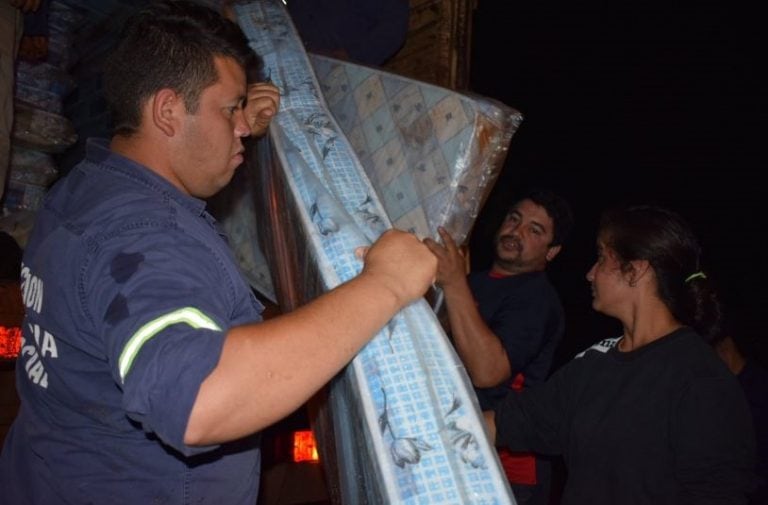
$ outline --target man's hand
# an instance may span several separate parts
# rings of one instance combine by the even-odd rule
[[[10,5],[17,8],[25,13],[30,12],[34,12],[39,8],[41,0],[9,0]]]
[[[266,131],[273,118],[278,112],[280,100],[280,94],[278,88],[271,83],[255,83],[248,86],[246,103],[244,111],[246,120],[251,129],[251,136],[262,136]]]
[[[435,279],[437,264],[437,258],[413,234],[397,230],[387,230],[364,254],[365,263],[362,274],[374,277],[386,288],[394,294],[401,305],[405,305],[423,296]]]
[[[437,282],[444,287],[456,284],[465,280],[466,274],[466,262],[464,256],[448,232],[442,227],[438,227],[438,233],[439,233],[444,245],[439,244],[430,238],[425,238],[424,243],[437,258],[438,262]]]

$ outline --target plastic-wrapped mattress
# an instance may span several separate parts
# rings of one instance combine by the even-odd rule
[[[510,139],[521,118],[518,112],[497,104],[354,65],[313,57],[320,83],[280,0],[264,0],[236,5],[236,15],[254,50],[264,59],[266,75],[282,90],[281,108],[267,136],[233,186],[231,214],[223,221],[244,267],[255,283],[268,279],[282,308],[286,311],[355,276],[362,266],[352,253],[357,246],[369,244],[393,224],[421,235],[435,235],[435,226],[444,225],[460,240],[466,237],[497,173]],[[320,396],[314,424],[334,501],[344,503],[473,504],[515,503],[493,448],[489,443],[477,402],[465,372],[428,303],[422,300],[405,308],[386,325]]]

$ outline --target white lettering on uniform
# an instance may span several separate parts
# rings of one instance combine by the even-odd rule
[[[25,307],[34,311],[40,313],[42,309],[43,300],[44,284],[42,280],[31,273],[30,269],[24,265],[22,265],[21,274],[21,283],[22,297]]]
[[[22,336],[21,345],[20,358],[26,357],[24,367],[28,377],[33,383],[45,388],[48,386],[47,374],[40,355],[45,356],[57,357],[57,350],[54,336],[48,332],[43,330],[43,348],[39,354],[36,345],[28,341]],[[39,326],[35,324],[29,324],[28,329],[33,336],[35,342],[39,346],[41,330]]]
[[[37,360],[34,364],[34,366],[26,368],[28,376],[35,384],[41,385],[45,388],[47,386],[42,384],[43,381],[47,381],[47,374],[41,361]]]
[[[43,343],[41,347],[41,354],[44,358],[49,356],[54,358],[58,357],[57,349],[55,339],[52,334],[45,330],[44,334]]]
[[[27,327],[34,341],[30,342],[22,336],[20,357],[26,360],[24,367],[28,377],[32,382],[44,388],[48,387],[47,373],[42,359],[48,357],[57,358],[58,354],[55,337],[37,324],[29,323]],[[22,299],[26,309],[41,314],[43,302],[44,284],[42,279],[34,275],[26,265],[22,264],[21,273],[21,283]]]

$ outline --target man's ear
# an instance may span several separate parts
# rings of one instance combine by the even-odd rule
[[[173,90],[168,88],[164,88],[155,93],[150,99],[152,124],[168,136],[174,136],[180,125],[180,121],[186,109],[183,101],[180,95]]]
[[[558,245],[556,246],[550,246],[547,251],[546,256],[546,261],[549,262],[553,260],[557,255],[560,251],[562,247],[562,245]]]

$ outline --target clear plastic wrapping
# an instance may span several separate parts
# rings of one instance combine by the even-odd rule
[[[401,121],[384,121],[340,127],[351,107],[336,109],[327,105],[333,92],[323,84],[327,72],[318,79],[282,4],[277,0],[238,3],[235,12],[255,51],[264,58],[266,72],[282,91],[281,109],[256,153],[263,158],[240,170],[222,222],[238,255],[268,262],[275,298],[286,312],[358,274],[361,265],[353,249],[371,242],[395,223],[420,235],[433,235],[438,224],[459,236],[466,236],[495,178],[520,115],[507,107],[362,68],[351,68],[342,103],[354,103],[359,118],[401,114]],[[514,499],[488,436],[468,377],[429,305],[423,299],[398,313],[361,351],[344,371],[309,404],[334,503],[464,504],[515,504]],[[380,83],[379,90],[354,86],[367,78]],[[367,154],[374,163],[371,172],[361,161]],[[259,243],[254,243],[251,227],[257,227]]]
[[[68,73],[59,66],[49,63],[32,63],[24,61],[19,61],[17,66],[16,75],[16,83],[34,88],[37,88],[54,93],[62,97],[66,97],[75,87],[75,81]]]
[[[437,226],[444,226],[459,244],[464,243],[502,167],[512,137],[522,120],[522,115],[514,109],[494,100],[480,96],[471,96],[380,70],[325,57],[310,54],[310,59],[329,109],[348,139],[383,203],[395,228],[412,231],[421,237],[430,236],[438,239]]]
[[[64,151],[77,141],[77,134],[71,122],[64,116],[47,112],[18,101],[16,101],[14,108],[14,125],[12,135],[13,143],[26,148],[52,153],[59,153]]]
[[[62,114],[62,96],[42,88],[30,86],[26,84],[18,83],[16,86],[15,99],[32,107],[46,111],[55,114]]]
[[[10,179],[19,183],[30,184],[45,187],[49,186],[58,176],[58,169],[54,160],[50,154],[41,151],[26,149],[17,145],[12,146],[9,174]]]

